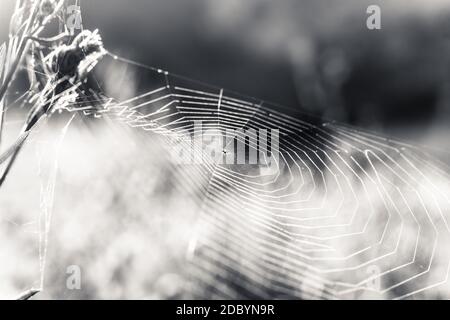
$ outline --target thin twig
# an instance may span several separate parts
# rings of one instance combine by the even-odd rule
[[[3,100],[4,96],[6,93],[21,61],[24,53],[28,47],[29,43],[29,39],[22,39],[17,56],[12,64],[10,69],[6,76],[2,85],[0,88],[0,100]],[[36,1],[34,5],[32,14],[29,19],[27,25],[26,29],[24,31],[25,36],[31,26],[34,22],[38,12],[38,1]]]
[[[16,142],[1,154],[0,155],[0,165],[5,161],[13,154],[14,154],[16,149],[20,147],[24,142],[28,136],[29,134],[29,132],[24,132],[17,138]]]
[[[18,295],[15,299],[16,300],[28,300],[34,296],[38,293],[42,291],[38,289],[31,288],[31,289],[24,292]]]
[[[22,61],[23,55],[28,49],[30,41],[23,38],[20,43],[19,50],[9,70],[4,79],[1,87],[0,88],[0,98],[1,106],[0,110],[1,114],[0,125],[0,142],[2,135],[5,115],[4,114],[4,97],[8,89],[20,63]],[[32,27],[36,18],[38,11],[38,5],[40,1],[35,1],[32,11],[32,13],[29,18],[27,22],[27,26],[23,32],[24,37],[26,37],[28,32]]]

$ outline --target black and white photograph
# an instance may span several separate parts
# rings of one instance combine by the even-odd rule
[[[450,293],[450,0],[0,0],[0,300],[121,300],[180,301],[167,312],[173,315],[207,318],[215,314],[277,316],[277,300],[449,300]],[[213,308],[200,301],[228,301]]]

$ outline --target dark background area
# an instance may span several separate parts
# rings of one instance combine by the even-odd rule
[[[91,29],[98,28],[108,49],[124,57],[231,90],[354,125],[411,140],[429,140],[432,133],[434,142],[447,139],[436,138],[435,133],[446,136],[449,118],[450,26],[450,2],[445,0],[421,1],[311,0],[304,1],[294,0],[271,1],[267,0],[126,0],[82,0],[83,27]],[[381,7],[382,30],[370,30],[366,27],[367,7],[374,3]],[[13,1],[4,0],[0,31],[4,37]]]

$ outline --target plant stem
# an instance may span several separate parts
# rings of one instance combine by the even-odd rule
[[[38,12],[38,7],[39,1],[35,1],[32,13],[27,22],[27,26],[23,32],[18,53],[5,77],[2,85],[0,88],[0,111],[1,115],[0,124],[0,143],[4,124],[5,113],[4,106],[4,97],[13,79],[19,65],[22,60],[24,52],[28,51],[29,44],[30,42],[27,36],[28,31],[32,28]]]
[[[42,290],[35,289],[33,288],[20,294],[15,300],[28,300],[41,291]]]

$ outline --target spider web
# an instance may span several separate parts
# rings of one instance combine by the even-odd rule
[[[9,149],[13,149],[20,144],[29,136],[30,144],[34,145],[34,156],[32,160],[36,160],[36,176],[38,183],[38,210],[33,210],[34,213],[31,219],[28,215],[25,222],[20,222],[21,218],[14,217],[10,219],[3,217],[0,219],[0,223],[4,223],[10,226],[10,227],[23,233],[23,238],[29,240],[36,239],[36,249],[38,258],[37,265],[39,271],[37,279],[33,279],[33,286],[30,288],[28,283],[22,288],[23,292],[17,296],[20,299],[33,296],[36,293],[44,290],[49,241],[52,221],[54,200],[55,196],[57,177],[59,169],[59,155],[63,141],[71,123],[75,116],[74,114],[65,124],[62,128],[58,129],[54,133],[54,137],[50,138],[40,136],[38,127],[31,135],[27,134],[19,136],[19,138]],[[27,91],[24,95],[18,92],[8,95],[11,101],[7,103],[7,107],[5,111],[11,108],[23,107],[28,106],[27,99],[30,97]],[[18,126],[23,125],[23,120],[8,120],[6,122],[8,131],[16,131]],[[0,160],[0,165],[12,154],[4,149],[4,155]],[[45,119],[41,119],[40,124],[47,125]]]
[[[172,163],[174,175],[180,188],[187,190],[198,202],[199,218],[191,226],[195,232],[187,252],[192,280],[192,294],[198,297],[231,298],[357,298],[374,297],[400,299],[430,294],[448,296],[448,280],[450,263],[448,214],[449,210],[449,177],[447,165],[418,147],[303,113],[202,83],[120,57],[111,55],[115,61],[133,65],[150,74],[149,84],[143,93],[122,101],[94,94],[68,107],[69,111],[83,111],[148,133],[148,138],[167,149],[167,161]],[[52,217],[52,208],[58,164],[56,160],[51,167],[41,171],[41,206],[37,222],[39,242],[39,288],[44,288],[48,238]],[[205,140],[218,142],[227,130],[235,133],[234,138],[212,146],[216,155],[193,140],[199,130]],[[257,155],[257,163],[252,163],[247,155],[245,164],[227,163],[224,159],[237,160],[239,141],[246,151]],[[179,163],[174,150],[184,152],[193,162]],[[261,133],[269,138],[266,144],[261,144]],[[57,150],[69,125],[62,130]]]
[[[150,137],[162,137],[167,153],[167,161],[172,161],[176,179],[181,187],[191,191],[199,205],[200,217],[192,227],[196,231],[189,247],[188,257],[195,294],[199,297],[230,298],[358,298],[374,297],[400,299],[419,296],[435,288],[434,295],[447,294],[450,262],[448,214],[449,204],[449,178],[447,166],[418,147],[363,131],[341,124],[320,119],[249,97],[245,97],[123,58],[111,55],[114,59],[146,70],[152,74],[152,89],[124,101],[107,100],[102,110],[95,110],[96,115],[148,132]],[[235,137],[215,147],[215,156],[191,139],[200,128],[204,139],[222,139],[223,133],[231,130],[237,133]],[[255,152],[259,163],[234,164],[224,164],[224,158],[237,158],[237,142],[244,144],[248,153]],[[193,164],[180,164],[173,160],[173,149],[186,151]],[[269,143],[256,142],[262,133],[271,132]],[[73,108],[88,111],[90,106],[88,101]]]

